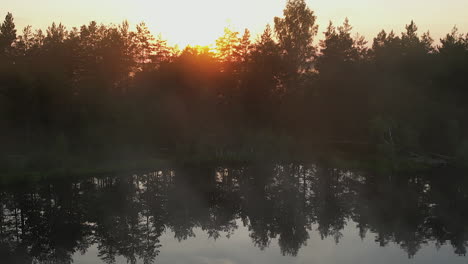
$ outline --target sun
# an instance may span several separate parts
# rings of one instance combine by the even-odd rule
[[[213,44],[217,38],[223,34],[223,28],[229,24],[229,18],[222,13],[212,11],[218,9],[219,1],[210,0],[190,1],[148,1],[138,0],[148,7],[144,9],[137,9],[131,18],[132,22],[138,23],[144,21],[154,35],[161,34],[164,39],[168,40],[169,44],[178,45],[182,48],[188,45],[194,46],[198,45],[203,46],[209,46]]]
[[[259,0],[255,1],[247,0],[240,0],[236,1],[228,0],[135,0],[125,11],[128,15],[130,22],[134,24],[141,22],[145,22],[154,35],[161,34],[164,39],[168,40],[168,43],[173,45],[177,44],[181,49],[188,45],[195,46],[213,46],[217,38],[223,35],[225,26],[241,32],[248,27],[254,35],[262,31],[265,25],[271,22],[272,15],[279,15],[282,10],[282,0],[277,4],[273,4],[268,0]],[[264,12],[257,12],[261,10]]]

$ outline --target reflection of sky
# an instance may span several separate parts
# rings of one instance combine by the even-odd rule
[[[85,24],[92,20],[107,23],[119,23],[126,18],[133,24],[144,20],[155,34],[160,33],[172,43],[181,45],[192,44],[206,45],[213,43],[215,39],[223,33],[223,28],[228,24],[241,31],[246,27],[250,29],[256,34],[262,31],[266,23],[271,23],[274,16],[280,16],[287,0],[103,0],[40,0],[0,0],[0,15],[4,17],[4,12],[11,11],[17,19],[17,24],[21,28],[28,24],[38,27],[44,28],[54,21],[61,22],[70,27]],[[404,25],[414,19],[422,31],[430,30],[436,40],[450,31],[455,24],[464,32],[468,32],[468,0],[462,0],[356,0],[305,0],[316,13],[320,27],[319,32],[323,32],[331,19],[334,23],[340,23],[348,16],[356,31],[372,39],[380,29],[394,29],[398,32],[404,31]]]
[[[229,239],[223,236],[215,241],[199,228],[195,229],[196,237],[183,241],[179,243],[172,232],[168,231],[160,238],[162,246],[160,255],[156,258],[155,263],[168,264],[178,263],[199,264],[284,264],[294,263],[301,264],[318,263],[333,264],[337,263],[356,264],[374,264],[417,263],[467,263],[468,259],[454,254],[452,246],[444,245],[438,251],[433,243],[422,247],[413,259],[409,259],[406,253],[397,245],[390,243],[385,247],[380,247],[374,240],[374,234],[368,233],[365,239],[361,241],[354,223],[350,224],[342,231],[343,237],[337,246],[332,238],[321,239],[318,233],[314,231],[317,226],[313,226],[307,245],[301,248],[297,257],[282,256],[276,238],[271,242],[270,247],[263,251],[253,246],[247,227],[243,226],[241,221],[236,222],[239,227]],[[75,254],[74,264],[90,264],[103,263],[97,257],[97,246],[90,247],[85,255]],[[127,264],[125,259],[118,257],[117,264]]]

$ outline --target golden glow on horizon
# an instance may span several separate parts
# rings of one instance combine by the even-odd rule
[[[214,44],[216,39],[222,35],[224,27],[229,26],[234,30],[241,32],[246,28],[250,29],[253,37],[262,32],[267,23],[272,23],[275,16],[281,16],[287,0],[97,0],[40,0],[0,0],[1,4],[0,16],[4,16],[8,11],[13,13],[20,33],[22,28],[27,25],[44,29],[53,22],[61,22],[69,28],[74,26],[78,27],[93,20],[106,24],[112,23],[118,24],[127,19],[133,27],[140,22],[145,22],[156,37],[159,33],[172,45],[177,44],[182,48],[189,44],[193,46],[198,45],[204,46]],[[391,1],[383,0],[306,0],[307,4],[317,15],[319,27],[319,38],[323,37],[322,33],[330,20],[337,24],[341,23],[348,16],[356,34],[357,31],[371,41],[381,29],[393,30],[400,32],[404,30],[404,26],[414,19],[421,32],[430,30],[435,40],[450,32],[452,26],[457,25],[461,32],[468,32],[468,20],[466,16],[468,9],[468,0],[462,0],[395,0]]]

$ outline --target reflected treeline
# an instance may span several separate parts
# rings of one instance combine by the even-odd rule
[[[207,168],[201,167],[159,171],[131,176],[94,177],[72,181],[64,179],[45,181],[37,185],[19,184],[2,188],[0,204],[0,257],[8,263],[71,263],[75,253],[85,253],[90,246],[96,245],[101,259],[106,263],[115,263],[117,257],[122,256],[130,263],[153,263],[161,250],[160,236],[166,231],[172,231],[176,239],[180,241],[195,237],[195,229],[202,229],[210,238],[230,237],[240,225],[246,226],[253,244],[262,250],[270,246],[273,240],[279,244],[282,254],[295,256],[311,236],[319,235],[323,239],[332,239],[338,244],[343,236],[342,232],[348,223],[355,222],[360,237],[373,236],[379,245],[397,244],[412,258],[421,247],[429,242],[435,242],[437,246],[450,244],[457,255],[465,255],[468,238],[468,219],[466,182],[455,176],[447,180],[450,174],[416,175],[405,177],[380,177],[332,168],[322,165],[288,165],[262,165],[238,168]]]

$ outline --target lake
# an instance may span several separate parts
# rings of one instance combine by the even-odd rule
[[[468,180],[455,170],[446,169],[400,174],[380,174],[371,172],[333,168],[326,164],[313,163],[309,164],[259,164],[239,167],[191,166],[176,168],[157,168],[153,170],[108,175],[66,176],[44,179],[37,182],[18,181],[0,185],[0,263],[187,263],[201,264],[218,263],[412,263],[467,263],[466,250],[468,243]]]

